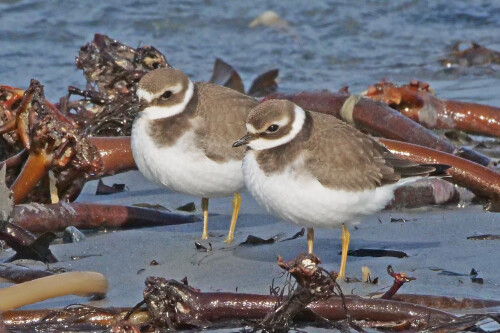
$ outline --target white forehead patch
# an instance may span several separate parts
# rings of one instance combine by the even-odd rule
[[[248,132],[254,134],[256,134],[258,132],[252,124],[246,123],[246,127]]]
[[[248,145],[251,149],[256,150],[263,150],[273,148],[284,144],[289,142],[295,138],[302,128],[305,121],[306,114],[304,110],[298,106],[294,106],[294,113],[295,117],[290,132],[284,136],[276,139],[271,139],[259,138],[251,141]],[[288,118],[285,117],[279,121],[274,123],[280,126],[282,126],[288,123]],[[247,123],[247,130],[251,133],[249,126]],[[255,130],[255,129],[251,124],[250,126]]]
[[[149,103],[155,98],[155,95],[143,89],[139,88],[136,93],[139,100],[144,100]]]
[[[139,115],[143,116],[151,120],[166,118],[174,116],[183,112],[186,106],[192,98],[194,90],[194,85],[190,79],[189,84],[183,99],[180,103],[174,105],[168,106],[150,106],[145,108]],[[158,97],[163,93],[159,93],[154,95],[146,92],[145,93],[150,95],[142,98],[149,102]],[[182,85],[178,84],[178,85],[173,86],[168,90],[171,90],[173,94],[180,92],[182,89]],[[139,95],[143,90],[138,88],[137,95],[141,99],[141,95]],[[152,98],[148,101],[147,97]]]

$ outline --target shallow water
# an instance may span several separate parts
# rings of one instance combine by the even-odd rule
[[[456,41],[474,40],[490,48],[499,49],[498,29],[500,21],[500,3],[492,1],[383,1],[244,1],[116,1],[31,1],[0,0],[0,83],[26,88],[31,78],[36,78],[45,84],[48,98],[55,100],[65,94],[67,85],[84,86],[83,74],[75,70],[74,59],[80,47],[92,39],[95,32],[103,33],[133,46],[140,44],[153,45],[165,54],[172,66],[184,69],[195,80],[209,80],[215,57],[220,57],[238,69],[247,85],[257,74],[275,67],[280,68],[280,89],[286,91],[326,88],[336,90],[348,84],[353,92],[359,92],[383,78],[403,84],[414,78],[430,82],[439,96],[500,105],[500,95],[496,84],[499,76],[498,68],[487,66],[473,69],[445,70],[438,61]],[[273,10],[290,23],[288,32],[265,27],[248,28],[249,22],[265,10]]]

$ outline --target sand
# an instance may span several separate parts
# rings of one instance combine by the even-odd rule
[[[117,306],[132,306],[141,300],[146,276],[160,276],[170,279],[188,278],[189,284],[204,291],[223,291],[267,294],[272,280],[279,286],[282,281],[282,272],[275,263],[278,254],[289,260],[307,249],[305,236],[292,240],[257,246],[240,246],[249,234],[265,238],[277,236],[280,241],[294,235],[300,228],[277,219],[263,211],[248,193],[242,193],[242,204],[234,244],[223,244],[231,215],[231,198],[210,200],[209,241],[200,241],[202,221],[186,225],[88,233],[84,242],[52,245],[51,250],[60,261],[50,267],[61,267],[73,270],[90,270],[104,273],[110,281],[110,291],[105,299],[96,302],[75,295],[49,300],[25,307],[29,309],[62,307],[74,303],[89,304],[102,307]],[[500,300],[500,240],[467,240],[468,236],[484,234],[500,234],[500,214],[484,213],[481,206],[461,207],[453,206],[397,211],[386,211],[364,218],[359,226],[351,227],[351,249],[372,248],[398,250],[407,253],[407,258],[379,257],[348,257],[347,276],[361,278],[361,267],[367,265],[379,280],[377,285],[362,283],[341,283],[344,293],[364,295],[390,287],[393,279],[386,274],[387,265],[392,265],[395,271],[403,271],[418,279],[405,285],[400,292],[492,299]],[[159,204],[171,209],[194,200],[197,210],[193,214],[201,217],[199,199],[168,191],[146,180],[135,171],[102,179],[106,184],[125,183],[128,191],[105,196],[95,196],[97,181],[88,182],[77,201],[128,205],[140,203]],[[338,270],[340,245],[340,229],[316,229],[315,251],[327,270]],[[485,283],[473,283],[468,275],[473,267]],[[195,241],[212,247],[212,251],[202,252],[196,250]],[[407,222],[390,222],[392,218],[404,218]],[[78,260],[73,260],[72,256],[88,256]],[[0,259],[9,256],[9,252],[0,254]],[[150,265],[154,259],[159,265]]]

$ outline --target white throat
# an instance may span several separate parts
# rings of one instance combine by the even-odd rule
[[[306,116],[305,112],[300,106],[294,106],[294,120],[290,132],[284,136],[278,139],[271,139],[259,138],[251,141],[248,145],[251,149],[256,150],[263,150],[273,148],[287,143],[293,140],[301,130],[304,124]],[[250,133],[255,132],[255,130],[252,125],[247,124],[247,129]]]
[[[166,118],[174,116],[179,114],[183,112],[186,106],[192,98],[194,91],[194,86],[193,82],[189,79],[188,87],[181,103],[169,106],[151,106],[147,107],[140,113],[141,117],[144,117],[151,120]],[[148,92],[138,88],[137,95],[140,99],[144,99],[149,102],[158,96],[153,96]],[[171,91],[175,93],[179,91]]]

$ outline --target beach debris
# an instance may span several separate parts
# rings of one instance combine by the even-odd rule
[[[49,248],[50,243],[56,238],[55,234],[50,232],[43,234],[37,238],[36,236],[19,226],[10,222],[3,221],[0,226],[0,240],[2,240],[17,253],[6,261],[8,262],[21,259],[31,259],[41,261],[48,263],[54,263],[58,261],[52,253]]]
[[[367,283],[370,279],[371,281],[371,271],[368,266],[362,266],[362,277],[361,281],[364,283]]]
[[[107,185],[105,185],[101,178],[100,180],[99,178],[96,190],[96,195],[106,195],[118,193],[122,192],[126,190],[125,184],[116,184],[116,183],[111,186]]]
[[[0,168],[0,227],[2,221],[8,221],[11,215],[14,206],[13,195],[12,191],[7,187],[6,182],[6,172],[7,166],[3,165]]]
[[[472,240],[500,240],[500,235],[489,234],[486,234],[482,235],[476,235],[467,237],[467,239]]]
[[[272,69],[260,75],[254,79],[250,88],[248,89],[247,94],[254,97],[264,97],[277,91],[278,87],[276,80],[279,74],[279,69]]]
[[[48,331],[58,332],[71,330],[76,331],[102,331],[120,324],[130,310],[130,308],[99,308],[86,305],[72,305],[59,309],[23,310],[9,311],[4,319],[7,327],[16,329],[28,332],[39,331],[50,332]],[[127,320],[137,324],[148,320],[147,311],[135,311]]]
[[[152,209],[129,206],[97,204],[91,203],[69,203],[47,204],[29,203],[31,204],[16,205],[12,215],[12,220],[16,225],[32,232],[40,233],[48,231],[58,231],[63,230],[69,226],[73,226],[82,230],[89,229],[116,228],[125,229],[158,226],[186,224],[200,222],[199,218],[193,215],[177,214],[166,211],[160,211]]]
[[[482,66],[492,64],[500,64],[500,52],[485,47],[473,41],[460,41],[453,45],[452,50],[447,56],[446,58],[440,60],[441,64],[446,67],[460,66],[464,67],[475,66]]]
[[[365,298],[354,295],[343,295],[335,281],[336,274],[325,271],[319,264],[319,259],[313,255],[301,254],[294,260],[287,262],[278,257],[278,265],[287,271],[295,278],[298,286],[292,289],[283,288],[278,291],[272,287],[271,295],[264,295],[222,292],[213,292],[205,293],[188,285],[186,279],[179,281],[156,277],[146,277],[146,287],[143,294],[144,300],[129,308],[112,308],[104,309],[78,305],[60,309],[4,311],[4,323],[8,329],[34,328],[48,330],[53,330],[63,324],[66,329],[88,328],[99,329],[108,329],[126,326],[130,324],[142,332],[166,329],[212,328],[236,327],[253,322],[255,329],[263,329],[267,331],[285,331],[300,322],[349,330],[349,326],[357,330],[364,328],[394,329],[404,327],[409,330],[424,330],[433,327],[451,327],[450,325],[464,325],[461,318],[434,308],[434,304],[447,310],[498,306],[500,301],[469,299],[424,295],[394,294],[404,283],[414,279],[402,273],[394,273],[389,265],[388,272],[395,280],[390,290],[386,292],[384,297],[391,299]],[[96,287],[90,292],[106,292],[106,285],[101,275],[97,276]],[[482,314],[477,316],[478,320],[473,322],[472,317],[468,317],[468,327],[473,327],[486,317]],[[43,280],[48,278],[42,278],[31,282]],[[283,292],[288,289],[288,296]]]
[[[392,296],[391,299],[392,300],[416,304],[448,311],[454,311],[466,309],[486,309],[500,306],[500,300],[495,300],[479,299],[460,297],[454,297],[433,295],[417,294],[407,294],[399,293]]]
[[[267,239],[263,239],[263,238],[252,235],[248,235],[246,240],[244,242],[240,243],[240,246],[252,246],[259,245],[272,244],[276,242],[277,238],[277,236],[271,237]]]
[[[301,228],[301,230],[296,233],[292,236],[288,238],[281,240],[281,242],[283,242],[296,239],[300,237],[303,237],[305,233],[305,228]]]
[[[249,23],[249,27],[252,28],[260,26],[272,27],[280,29],[285,29],[288,27],[289,23],[281,18],[275,11],[271,10],[266,10]]]
[[[391,218],[390,221],[390,223],[405,223],[407,222],[416,220],[417,219],[412,219],[412,220],[404,218]]]
[[[196,206],[194,202],[190,202],[176,208],[175,210],[179,211],[190,212],[195,212],[196,210]]]
[[[137,207],[151,209],[163,211],[171,211],[166,207],[162,205],[158,204],[141,203],[137,203],[132,205],[133,207]]]
[[[472,283],[484,284],[484,279],[478,276],[479,275],[477,271],[473,268],[472,267],[470,274],[469,273],[470,277]]]
[[[30,86],[24,94],[22,101],[16,114],[18,121],[17,132],[29,154],[28,158],[23,168],[11,186],[11,190],[14,194],[14,202],[19,203],[29,195],[37,196],[36,193],[30,193],[38,184],[41,179],[47,176],[49,169],[53,171],[57,180],[56,184],[59,196],[63,199],[65,192],[71,192],[72,185],[82,182],[87,176],[99,173],[102,162],[95,146],[86,139],[78,134],[78,130],[68,121],[46,105],[43,88],[38,81],[32,80]],[[38,191],[44,198],[50,199],[49,186],[41,186]]]
[[[11,311],[4,313],[4,324],[10,329],[32,331],[36,329],[45,331],[69,330],[105,330],[120,324],[124,320],[139,327],[144,331],[148,329],[161,329],[153,323],[147,309],[140,306],[132,308],[99,308],[83,305],[73,305],[60,309],[22,310]],[[377,315],[375,311],[364,319],[360,310],[356,311],[355,321],[359,321],[359,325],[366,328],[397,329],[404,323],[405,329],[411,329],[412,324],[416,327],[424,327],[429,318],[436,321],[438,315],[442,316],[443,312],[434,312],[433,306],[448,310],[482,308],[494,307],[499,305],[498,301],[411,294],[395,294],[390,301],[358,298],[358,300],[367,300],[366,304],[351,301],[357,297],[351,296],[346,296],[348,306],[352,307],[358,305],[368,310],[368,304],[380,311],[382,305],[388,305],[393,307],[398,304],[407,311],[413,309],[419,310],[414,317],[410,313],[405,314],[399,310],[395,310],[394,320],[390,320],[390,313],[381,311]],[[176,319],[186,313],[185,318],[191,314],[195,317],[202,312],[202,319],[209,317],[212,321],[202,321],[203,327],[236,327],[240,325],[248,325],[248,320],[257,320],[265,316],[266,310],[271,312],[278,298],[269,296],[242,294],[243,297],[232,296],[238,294],[224,293],[212,293],[208,295],[195,290],[182,283],[172,280],[165,282],[169,285],[170,299],[175,300],[175,295],[180,297],[186,289],[186,300],[189,305],[198,305],[218,304],[212,312],[209,307],[202,309],[196,307],[194,312],[180,312],[164,320],[171,320],[172,325],[179,324]],[[246,311],[241,308],[239,314],[236,310],[238,304],[233,302],[249,300],[249,307]],[[448,317],[444,316],[440,323],[460,323],[462,319],[452,316]],[[431,316],[418,326],[418,315],[425,317],[424,309],[428,309]],[[304,313],[298,321],[303,322],[308,319],[320,321],[318,317],[314,318],[311,314]],[[226,316],[221,314],[223,318],[217,320],[216,310],[233,310]],[[414,301],[423,303],[428,306],[410,307],[406,305]],[[331,318],[334,311],[338,310],[344,312],[344,308],[330,308]],[[478,314],[478,319],[476,324],[484,318],[484,314]],[[218,300],[231,301],[222,306]],[[383,320],[368,320],[376,316]],[[194,327],[182,322],[185,328]],[[180,307],[184,304],[182,300],[176,305]],[[192,299],[200,294],[201,300]],[[326,309],[329,303],[322,302]],[[395,301],[395,299],[403,299],[408,301]],[[175,309],[176,304],[172,303],[171,307]],[[181,308],[189,311],[193,308]],[[215,303],[207,303],[210,299]],[[318,304],[312,303],[317,309]],[[269,302],[262,305],[262,301]],[[241,318],[237,317],[241,312]]]
[[[51,298],[67,295],[72,295],[88,296],[95,295],[104,296],[108,289],[108,282],[105,276],[96,272],[67,272],[43,277],[8,287],[0,289],[0,310],[3,312]]]
[[[309,304],[315,301],[321,300],[325,300],[335,295],[343,298],[343,295],[336,281],[336,273],[330,273],[318,266],[320,262],[319,258],[313,254],[301,254],[293,260],[285,263],[282,257],[278,255],[278,266],[287,271],[297,282],[299,287],[294,290],[286,299],[276,305],[276,309],[265,316],[265,318],[256,326],[267,332],[286,332],[292,324],[294,319],[299,313],[304,311]],[[346,313],[348,309],[344,309]]]
[[[243,82],[238,72],[230,65],[219,58],[216,58],[212,76],[209,81],[209,82],[231,88],[241,93],[245,93]],[[253,82],[246,94],[255,97],[263,97],[272,93],[276,92],[278,86],[276,82],[279,73],[279,69],[272,69],[258,76]]]
[[[372,279],[372,273],[369,267],[367,266],[362,266],[362,277],[361,282],[366,283],[374,284],[378,284],[378,277],[376,277]]]
[[[287,99],[307,110],[333,115],[349,123],[362,131],[374,134],[384,138],[410,143],[434,149],[465,158],[485,166],[493,166],[494,162],[488,157],[463,147],[458,147],[393,109],[386,104],[358,96],[344,93],[336,93],[326,90],[310,92],[306,91],[290,94],[276,93],[265,97],[264,101],[270,99]]]
[[[477,196],[486,200],[484,209],[494,212],[500,211],[500,174],[491,169],[465,159],[440,151],[400,141],[379,138],[378,141],[381,143],[395,155],[403,159],[407,159],[420,164],[438,163],[452,166],[446,171],[449,176],[446,179],[456,184],[467,188]]]
[[[46,268],[47,267],[42,267],[17,263],[0,263],[0,280],[3,279],[13,283],[20,283],[55,274],[55,272]]]
[[[494,107],[480,104],[441,99],[435,96],[434,91],[427,83],[416,80],[410,81],[409,84],[399,86],[387,81],[383,80],[378,83],[369,87],[363,95],[377,101],[381,101],[400,112],[404,115],[430,129],[456,129],[468,133],[498,137],[500,137],[500,107]]]
[[[86,254],[84,255],[76,255],[70,256],[70,259],[73,260],[79,260],[88,258],[93,257],[100,257],[103,255],[101,254]]]
[[[385,207],[387,209],[415,208],[432,205],[441,205],[456,204],[460,202],[465,202],[469,199],[466,194],[462,194],[456,186],[445,180],[436,178],[426,178],[397,188],[394,192],[394,199]],[[392,222],[406,222],[404,221],[391,221]]]
[[[390,264],[387,268],[387,272],[390,276],[394,278],[394,280],[393,284],[389,290],[380,297],[382,299],[392,299],[392,298],[396,293],[404,284],[404,283],[415,280],[417,279],[413,277],[409,277],[404,273],[395,273],[391,265]]]
[[[212,251],[212,246],[210,242],[208,243],[209,247],[208,248],[199,242],[195,242],[195,247],[197,251],[202,252],[207,252]]]
[[[73,226],[69,226],[65,228],[62,239],[63,239],[63,243],[76,243],[85,240],[85,235],[79,230],[75,227]]]
[[[238,245],[243,246],[248,246],[263,245],[272,244],[276,242],[283,242],[293,240],[298,238],[304,236],[305,232],[305,228],[301,228],[301,230],[297,232],[293,235],[290,237],[284,239],[280,239],[284,236],[284,233],[279,233],[271,237],[266,239],[256,236],[252,235],[248,235],[246,240]]]
[[[212,77],[210,78],[209,82],[227,87],[235,90],[241,93],[245,93],[244,86],[241,78],[238,72],[230,65],[219,58],[216,58],[214,65]]]
[[[375,323],[407,320],[413,328],[423,328],[427,325],[435,325],[456,320],[453,315],[434,309],[406,303],[380,299],[368,299],[350,295],[343,297],[333,293],[336,286],[334,275],[317,266],[316,259],[303,255],[298,257],[299,262],[292,261],[288,263],[279,258],[279,265],[288,270],[295,276],[299,285],[296,296],[280,298],[275,295],[259,295],[236,293],[203,293],[178,281],[155,277],[147,277],[144,299],[150,318],[149,324],[157,327],[181,329],[213,326],[220,322],[229,322],[236,325],[242,321],[261,320],[256,328],[273,328],[267,324],[291,325],[287,314],[299,321],[324,324],[349,318],[351,325],[369,327]],[[299,298],[308,296],[308,292],[318,299],[306,305],[295,301]]]
[[[82,70],[87,82],[87,89],[82,91],[69,87],[67,96],[61,99],[58,105],[61,111],[74,119],[86,134],[105,136],[117,136],[130,135],[133,120],[140,107],[136,93],[137,84],[143,75],[155,68],[170,67],[163,54],[151,46],[144,46],[133,48],[103,34],[95,34],[93,41],[81,47],[76,62],[77,68]],[[78,95],[84,98],[74,101],[70,100],[71,95]]]
[[[376,249],[358,249],[356,250],[349,250],[348,252],[348,256],[361,257],[387,257],[404,258],[409,256],[405,253],[401,251],[394,250]],[[341,252],[338,253],[341,254]]]

